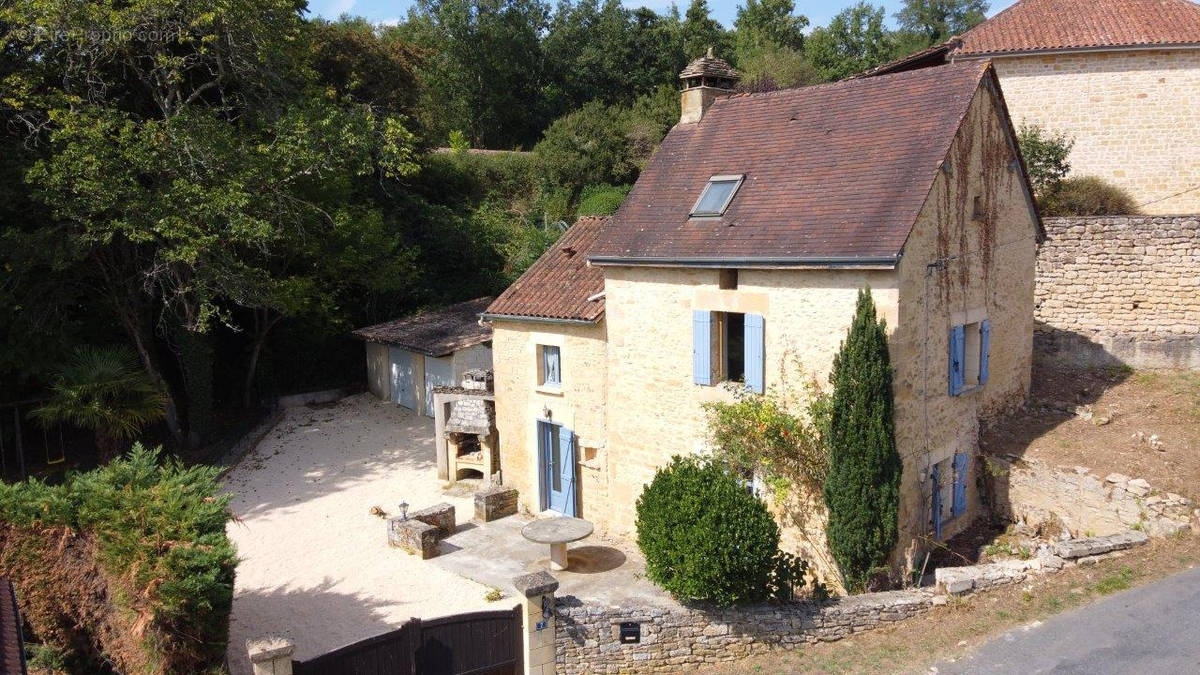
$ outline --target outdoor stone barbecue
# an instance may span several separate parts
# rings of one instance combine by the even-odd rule
[[[450,483],[457,481],[461,471],[470,470],[478,472],[486,484],[500,470],[494,401],[478,398],[468,397],[453,402],[445,428]],[[493,391],[493,373],[486,370],[472,370],[465,373],[461,389],[456,393],[488,395]]]

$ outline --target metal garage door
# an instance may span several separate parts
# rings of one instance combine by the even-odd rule
[[[391,394],[393,402],[410,409],[416,409],[416,394],[414,386],[414,362],[412,353],[392,345],[389,349],[389,356],[391,379]]]
[[[424,375],[425,383],[425,415],[433,417],[434,404],[433,389],[439,386],[454,386],[452,359],[448,357],[444,358],[425,357],[425,367]]]

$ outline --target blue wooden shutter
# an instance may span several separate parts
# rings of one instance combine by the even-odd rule
[[[931,473],[932,495],[931,501],[932,521],[935,539],[940,541],[941,537],[941,507],[940,472],[939,466],[935,464],[932,468]]]
[[[745,380],[747,388],[754,393],[763,394],[765,390],[764,379],[764,316],[746,313],[745,317],[744,356]]]
[[[964,326],[960,325],[952,328],[949,335],[949,395],[954,396],[960,395],[964,388],[965,333]]]
[[[979,382],[981,386],[988,381],[989,365],[990,337],[991,329],[990,321],[985,319],[981,322],[980,329],[980,369]]]
[[[560,467],[555,467],[561,474],[566,504],[564,515],[577,517],[577,506],[576,483],[575,477],[576,469],[574,431],[565,427],[559,427],[560,441]]]
[[[712,384],[712,319],[711,312],[696,310],[693,313],[693,376],[696,384],[708,386]]]
[[[954,487],[953,492],[952,515],[956,517],[966,513],[967,500],[966,495],[969,455],[965,453],[961,453],[954,456]]]

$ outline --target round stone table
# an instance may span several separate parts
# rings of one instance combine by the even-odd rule
[[[522,535],[528,540],[550,546],[550,568],[555,571],[568,569],[567,543],[583,539],[592,534],[594,524],[582,519],[566,516],[534,520],[522,528]]]

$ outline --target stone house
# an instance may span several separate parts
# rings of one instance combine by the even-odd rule
[[[1065,132],[1076,140],[1070,160],[1073,175],[1096,175],[1126,189],[1146,214],[1192,214],[1200,212],[1200,5],[1186,0],[1022,0],[950,42],[875,69],[871,74],[890,73],[945,63],[990,60],[995,68],[1015,124],[1035,123],[1053,132]]]
[[[494,299],[485,297],[355,330],[353,334],[365,341],[368,390],[375,396],[430,417],[434,417],[433,388],[457,386],[469,370],[489,370],[492,366],[491,346],[492,332],[491,326],[480,321],[480,315]]]
[[[895,378],[897,444],[904,461],[899,552],[913,541],[951,537],[969,523],[978,509],[975,458],[980,421],[1022,404],[1029,390],[1033,327],[1034,257],[1041,229],[995,72],[987,62],[976,61],[840,83],[766,93],[732,94],[735,73],[721,60],[705,56],[685,69],[681,122],[672,129],[616,214],[606,221],[583,219],[490,306],[484,316],[493,323],[496,407],[503,482],[518,489],[524,509],[578,515],[617,535],[633,532],[636,500],[654,472],[676,454],[705,452],[709,445],[703,402],[733,399],[735,386],[766,393],[797,384],[797,364],[823,382],[852,318],[858,290],[869,285],[879,312],[887,320]],[[776,506],[786,547],[806,555],[828,574],[821,524],[795,514],[795,504]]]

